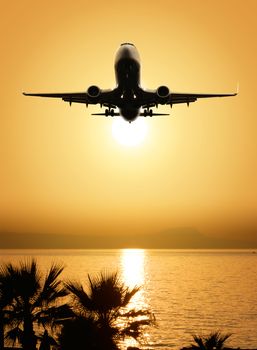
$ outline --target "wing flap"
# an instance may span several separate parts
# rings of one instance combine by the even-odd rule
[[[117,89],[113,89],[115,90],[101,90],[100,96],[92,97],[94,96],[89,96],[87,92],[62,93],[29,93],[23,92],[23,95],[28,96],[40,97],[53,98],[59,98],[66,102],[73,103],[95,104],[99,103],[105,106],[115,108],[117,104]]]
[[[200,98],[206,98],[225,97],[233,96],[237,95],[237,93],[217,94],[212,94],[186,93],[171,93],[167,102],[167,104],[189,103],[194,102]]]
[[[68,102],[89,103],[90,103],[87,93],[83,92],[73,93],[25,93],[24,91],[23,95],[28,96],[42,97],[53,98],[60,98],[64,101]]]
[[[147,108],[148,107],[153,107],[159,104],[169,104],[169,105],[186,103],[187,104],[194,102],[198,99],[201,98],[207,98],[224,97],[233,96],[237,95],[237,91],[236,93],[225,93],[220,94],[220,93],[215,94],[197,93],[185,93],[173,92],[168,95],[166,99],[161,97],[157,95],[157,90],[153,91],[140,89],[139,91],[140,95],[139,94],[140,105]]]

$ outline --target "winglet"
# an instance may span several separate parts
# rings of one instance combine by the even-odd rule
[[[239,82],[237,82],[237,89],[236,94],[240,93],[239,92]]]

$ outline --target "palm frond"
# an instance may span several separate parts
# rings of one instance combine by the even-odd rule
[[[44,350],[48,349],[50,350],[51,346],[57,346],[57,343],[55,339],[49,334],[47,330],[45,330],[43,334],[39,335],[38,337],[40,340],[40,345],[39,350]]]
[[[128,289],[124,289],[123,295],[122,306],[125,307],[126,307],[132,298],[140,289],[141,288],[136,286],[132,289],[130,290],[127,288]]]
[[[121,282],[117,273],[110,273],[112,274],[105,273],[102,273],[94,278],[88,276],[89,284],[89,297],[95,307],[95,310],[100,310],[105,313],[116,308],[125,307],[129,302],[134,295],[138,292],[139,288],[137,286],[131,290],[127,287]]]
[[[21,342],[21,341],[23,334],[23,330],[18,326],[6,332],[5,338],[8,342],[12,342],[13,345],[16,341]]]
[[[143,327],[151,325],[151,320],[147,319],[141,319],[143,320],[138,320],[130,322],[127,326],[120,330],[120,334],[123,338],[126,337],[131,337],[135,339],[138,339],[142,334],[142,329]]]
[[[66,290],[62,287],[62,283],[58,278],[62,272],[64,268],[65,267],[59,264],[52,264],[48,272],[45,277],[42,289],[35,304],[38,305],[43,304],[48,305],[53,302],[55,302],[58,298],[66,296],[67,294]]]
[[[232,334],[223,334],[219,331],[215,331],[217,332],[210,333],[205,339],[205,345],[207,349],[215,349],[219,350],[223,348],[226,341],[231,335]]]
[[[11,273],[10,272],[13,268],[12,264],[6,263],[8,264],[2,264],[0,267],[0,309],[2,309],[9,305],[12,301],[14,297],[13,288],[13,277]]]
[[[19,268],[16,268],[14,272],[15,284],[14,282],[15,293],[21,297],[23,301],[31,299],[34,301],[40,290],[40,283],[41,275],[39,271],[37,263],[35,259],[31,259],[33,260],[29,260],[21,262]]]
[[[67,281],[69,282],[65,282],[65,286],[69,292],[70,292],[74,295],[73,296],[75,303],[75,307],[81,312],[92,311],[94,310],[94,306],[92,303],[92,301],[88,294],[87,294],[83,288],[83,287],[79,282],[75,282]]]
[[[193,335],[193,338],[196,344],[191,344],[191,345],[193,349],[208,350],[219,350],[223,349],[224,346],[226,341],[231,335],[232,334],[223,334],[219,331],[215,331],[206,336]]]
[[[193,335],[193,338],[196,344],[195,346],[195,344],[191,344],[192,348],[195,349],[206,350],[203,338],[202,337],[197,335]]]
[[[60,324],[65,320],[73,318],[75,315],[70,306],[66,304],[62,304],[64,305],[50,307],[44,310],[40,310],[35,316],[35,320],[36,319],[38,324],[44,326],[44,327],[49,326],[53,328],[58,324]]]
[[[149,310],[137,310],[133,309],[131,310],[127,311],[129,312],[121,313],[118,315],[121,317],[131,318],[142,317],[150,317],[152,321],[155,321],[155,317],[153,313]]]

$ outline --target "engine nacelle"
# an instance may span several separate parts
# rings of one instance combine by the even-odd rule
[[[166,102],[168,99],[170,92],[169,88],[166,86],[162,86],[158,87],[156,92],[159,99],[160,99],[160,103],[166,103]]]
[[[87,91],[87,93],[90,99],[91,98],[93,100],[97,100],[99,97],[101,93],[101,89],[98,87],[94,85],[93,85],[89,87]]]

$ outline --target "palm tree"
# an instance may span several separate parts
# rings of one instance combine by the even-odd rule
[[[12,313],[13,321],[15,327],[7,333],[7,338],[14,340],[19,339],[24,350],[36,350],[37,337],[34,330],[35,321],[46,329],[47,326],[53,326],[55,319],[66,317],[68,314],[71,315],[70,308],[66,305],[61,305],[57,304],[61,298],[67,295],[67,291],[62,287],[61,282],[58,278],[64,267],[53,263],[43,279],[36,261],[33,258],[31,261],[21,262],[18,268],[9,263],[4,267],[12,280],[13,298],[13,303],[8,307]]]
[[[138,286],[130,289],[123,284],[120,280],[117,273],[109,274],[105,274],[101,273],[98,277],[92,278],[88,275],[88,291],[85,291],[82,285],[78,283],[74,283],[70,282],[66,283],[66,287],[74,295],[74,310],[77,314],[77,318],[81,320],[81,318],[87,319],[94,328],[97,335],[98,342],[91,342],[91,348],[88,341],[84,338],[84,342],[88,342],[86,349],[118,349],[117,345],[119,340],[128,336],[138,339],[142,332],[142,327],[152,324],[154,321],[153,315],[147,310],[142,310],[138,311],[132,310],[127,311],[128,304],[133,296],[139,291]],[[70,325],[63,328],[63,333],[71,326]],[[83,342],[82,338],[80,343]]]
[[[217,331],[205,336],[192,335],[195,342],[195,344],[191,344],[191,348],[197,350],[220,350],[224,348],[225,343],[227,340],[231,335],[232,334],[223,334],[219,331]]]
[[[12,302],[13,296],[13,291],[11,286],[12,280],[9,275],[8,271],[5,266],[1,266],[0,269],[0,350],[4,349],[4,330],[5,326],[11,322],[11,318],[9,317],[9,313],[7,309],[8,305]]]
[[[82,316],[78,316],[70,320],[65,323],[62,329],[61,333],[59,337],[59,341],[60,349],[63,350],[79,349],[88,350],[98,350],[108,349],[104,346],[103,348],[103,341],[100,336],[99,328],[97,323],[92,317],[88,316],[89,317]],[[116,346],[111,343],[112,349],[115,350]]]

